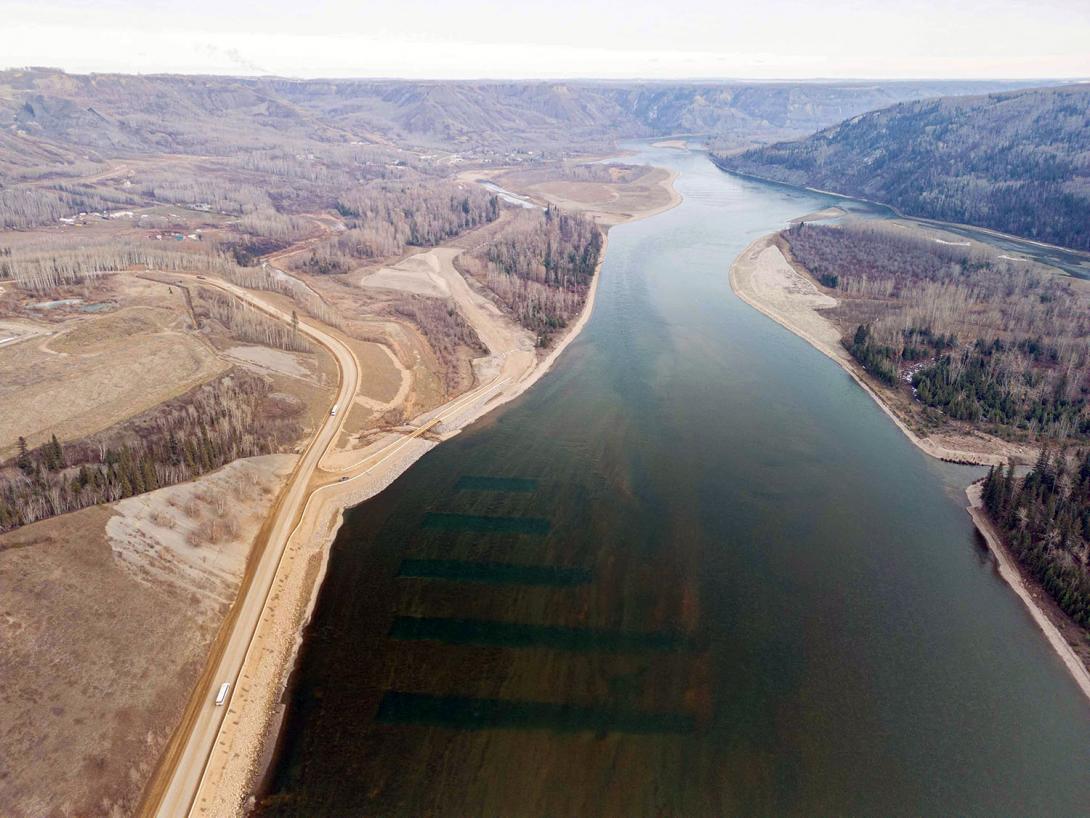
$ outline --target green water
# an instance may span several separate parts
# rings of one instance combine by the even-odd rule
[[[977,471],[935,463],[918,452],[838,366],[731,295],[728,264],[753,239],[830,202],[829,198],[725,176],[699,154],[643,148],[642,160],[678,169],[684,204],[660,216],[612,229],[595,315],[552,372],[528,393],[427,455],[382,495],[350,511],[338,538],[301,659],[262,815],[611,816],[828,815],[1069,815],[1090,813],[1090,708],[983,551],[966,513],[961,488]]]

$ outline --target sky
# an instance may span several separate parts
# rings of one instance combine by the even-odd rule
[[[513,78],[779,79],[828,78],[1090,78],[1090,0],[707,0],[458,0],[266,0],[262,2],[131,0],[4,0],[0,29],[0,67],[51,66],[74,72],[269,74],[298,77]]]

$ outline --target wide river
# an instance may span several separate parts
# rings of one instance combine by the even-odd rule
[[[1090,707],[993,565],[965,513],[964,485],[980,471],[936,463],[915,449],[841,368],[731,294],[729,263],[750,241],[834,200],[718,172],[703,154],[643,147],[636,160],[677,169],[684,203],[669,212],[612,229],[593,318],[548,376],[528,393],[427,455],[387,491],[347,513],[300,659],[289,714],[262,815],[379,816],[1072,815],[1090,811]]]

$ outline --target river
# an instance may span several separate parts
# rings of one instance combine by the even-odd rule
[[[294,682],[292,702],[262,815],[644,816],[803,815],[1029,815],[1085,813],[1090,803],[1090,708],[1009,587],[1000,580],[966,513],[963,486],[979,471],[937,463],[916,450],[839,366],[732,295],[726,277],[731,260],[753,239],[839,200],[725,175],[701,154],[643,147],[637,160],[677,169],[684,202],[668,213],[612,228],[595,311],[583,333],[536,388],[426,455],[387,491],[350,511],[336,541]]]

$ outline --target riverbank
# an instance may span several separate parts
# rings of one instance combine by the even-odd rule
[[[942,438],[919,435],[909,426],[870,383],[840,342],[840,333],[830,320],[821,315],[820,310],[836,306],[836,299],[821,292],[812,281],[795,270],[774,242],[777,234],[773,233],[755,240],[732,262],[729,275],[731,289],[741,300],[795,334],[838,363],[877,404],[909,440],[927,455],[945,461],[986,465],[1005,465],[1011,457],[1027,462],[1035,455],[1033,451],[990,437],[947,436]],[[1006,548],[980,506],[978,484],[967,489],[971,503],[969,513],[997,560],[999,573],[1026,605],[1035,621],[1085,694],[1090,699],[1090,652],[1081,657],[1072,646],[1072,640],[1061,634],[1082,635],[1081,631],[1027,575]]]
[[[795,270],[775,244],[776,232],[755,240],[733,261],[729,274],[731,288],[740,299],[805,340],[840,365],[882,409],[913,444],[930,456],[949,462],[989,466],[1006,464],[1011,457],[1020,462],[1032,462],[1036,455],[1036,450],[980,433],[974,434],[945,433],[926,435],[914,430],[867,378],[840,342],[840,331],[819,311],[836,306],[836,299],[819,291],[812,281]]]
[[[1028,244],[1047,252],[1076,260],[1060,262],[1053,260],[1053,265],[1076,277],[1085,278],[1090,264],[1090,252],[1074,249],[988,228],[965,223],[949,222],[906,213],[888,203],[809,186],[794,184],[758,175],[728,168],[721,163],[716,155],[709,153],[710,160],[721,172],[767,184],[802,190],[851,202],[859,202],[885,210],[900,220],[919,224],[946,231],[961,231],[985,235],[996,240]]]
[[[607,232],[595,273],[579,317],[560,341],[543,355],[524,355],[517,347],[503,352],[489,382],[413,420],[416,433],[387,435],[354,454],[357,466],[337,467],[328,481],[315,487],[285,551],[223,723],[190,814],[213,816],[240,814],[256,791],[272,756],[285,708],[284,695],[327,568],[332,543],[343,521],[343,511],[379,494],[430,449],[458,434],[466,426],[525,392],[546,374],[587,323],[593,311],[609,240]],[[632,216],[629,221],[653,215],[665,208],[653,207]],[[682,200],[671,184],[671,207]]]
[[[1085,633],[1063,613],[1043,588],[1023,570],[1017,560],[1007,547],[1000,533],[995,527],[983,506],[981,482],[975,482],[965,490],[970,503],[967,510],[996,560],[998,572],[1023,602],[1033,619],[1074,679],[1085,696],[1090,700],[1090,651]]]

